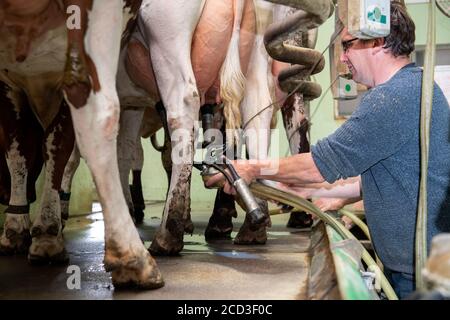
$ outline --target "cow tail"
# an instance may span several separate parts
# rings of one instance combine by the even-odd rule
[[[234,15],[233,32],[226,56],[225,60],[222,65],[220,72],[220,96],[224,104],[224,114],[226,121],[226,129],[230,132],[229,130],[233,130],[233,134],[227,134],[227,145],[232,147],[233,143],[239,143],[239,137],[238,130],[241,125],[240,103],[244,96],[245,84],[245,77],[241,70],[239,50],[240,32],[240,27],[243,15],[244,4],[245,0],[233,0],[233,7]]]

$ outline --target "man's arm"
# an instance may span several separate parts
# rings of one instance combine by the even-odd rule
[[[259,166],[253,166],[249,164],[253,171],[252,179],[267,179],[293,185],[315,183],[320,183],[325,181],[323,177],[314,162],[311,153],[303,153],[301,154],[297,154],[289,157],[273,160],[267,160],[259,161]]]
[[[360,199],[361,197],[360,176],[354,177],[343,180],[343,179],[337,181],[331,184],[327,182],[299,185],[287,185],[280,183],[279,186],[280,189],[297,195],[304,198],[315,198],[319,197],[328,198],[343,198]]]
[[[266,160],[236,160],[231,162],[239,175],[248,183],[249,183],[256,179],[264,179],[271,180],[293,185],[297,184],[318,183],[325,181],[315,164],[310,153],[301,153],[286,158]],[[223,181],[223,176],[218,174],[218,175],[212,177],[206,182],[206,186],[211,187]],[[224,191],[228,193],[234,193],[231,187],[227,182],[224,187]]]

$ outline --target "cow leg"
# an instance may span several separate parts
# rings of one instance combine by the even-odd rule
[[[26,165],[26,158],[19,152],[17,140],[15,140],[7,152],[7,157],[6,161],[10,172],[11,182],[11,191],[9,205],[5,211],[6,217],[4,224],[3,232],[0,238],[0,255],[9,255],[17,253],[19,254],[26,253],[31,243],[30,228],[31,225],[29,213],[29,207],[26,195],[27,181],[27,177],[28,171]]]
[[[76,171],[80,163],[80,154],[78,148],[75,143],[73,150],[67,163],[64,172],[61,184],[60,198],[61,214],[61,219],[62,227],[64,230],[65,224],[69,217],[69,208],[71,192],[72,181]]]
[[[190,213],[190,186],[193,158],[194,124],[198,117],[200,106],[200,100],[195,78],[191,63],[191,49],[192,37],[201,13],[204,1],[183,0],[175,2],[171,1],[150,1],[145,4],[145,10],[141,10],[140,21],[140,28],[147,37],[146,41],[153,61],[158,63],[153,63],[161,98],[167,111],[167,120],[172,143],[172,159],[173,163],[169,189],[161,225],[154,238],[150,248],[152,253],[163,254],[177,254],[182,250],[185,222]]]
[[[254,47],[248,68],[245,94],[240,107],[242,118],[246,146],[249,159],[257,159],[262,160],[267,158],[270,144],[271,124],[273,113],[273,108],[266,108],[272,104],[271,88],[272,84],[268,79],[270,79],[270,60],[264,48],[263,32],[261,29],[255,37]],[[234,244],[264,244],[267,239],[266,226],[263,225],[253,232],[249,221],[247,217],[234,240]],[[267,216],[268,223],[270,226],[270,220],[267,201],[256,199],[263,213]],[[264,20],[259,15],[263,13],[259,11],[258,15],[258,19],[262,24]]]
[[[308,109],[309,111],[308,102],[303,101],[303,95],[296,93],[286,100],[283,106],[282,111],[283,122],[290,147],[291,154],[305,153],[310,151],[310,146],[308,138],[309,124],[307,117]],[[294,228],[309,228],[314,223],[311,215],[303,211],[292,211],[287,223],[287,227]]]
[[[60,109],[55,118],[45,132],[44,154],[45,158],[45,177],[43,191],[40,205],[31,230],[32,242],[29,251],[28,258],[31,264],[51,263],[63,263],[68,261],[68,257],[64,247],[64,242],[62,232],[60,197],[61,183],[66,165],[73,151],[75,138],[72,125],[69,108],[66,102],[63,101]]]
[[[222,189],[218,189],[216,195],[213,212],[210,218],[207,226],[205,230],[205,241],[211,241],[225,239],[231,239],[231,233],[233,229],[232,217],[236,218],[237,214],[234,196],[226,194]],[[211,142],[212,138],[208,138],[208,134],[204,132],[208,130],[209,125],[205,123],[203,125],[204,134],[206,142]],[[224,138],[221,140],[226,141],[225,134],[226,136],[225,127],[222,123],[221,131]],[[203,105],[202,110],[203,117],[208,110]]]
[[[172,128],[172,138],[175,134],[179,141],[175,146],[180,151],[181,162],[173,164],[170,186],[163,214],[161,225],[153,240],[150,249],[153,254],[171,255],[179,253],[183,247],[183,235],[186,228],[186,221],[190,221],[190,186],[192,169],[193,153],[193,130],[185,130],[180,127],[177,129]],[[186,122],[179,125],[190,125]],[[187,158],[185,161],[181,159]]]
[[[164,282],[154,260],[144,246],[130,216],[121,186],[117,157],[117,138],[120,107],[116,89],[116,77],[120,47],[123,1],[97,0],[92,2],[92,9],[82,14],[89,15],[88,33],[81,30],[69,30],[69,57],[66,70],[66,75],[63,90],[70,105],[77,143],[81,153],[91,171],[96,185],[103,211],[105,228],[105,254],[104,263],[106,271],[112,271],[112,281],[115,286],[135,285],[141,288],[151,289],[163,286]]]
[[[194,127],[194,118],[193,114],[184,114],[186,115],[167,119],[168,126],[174,148],[165,148],[162,155],[166,164],[169,156],[168,151],[174,149],[177,154],[172,153],[176,158],[170,170],[171,174],[169,187],[161,225],[151,245],[150,249],[153,254],[164,255],[169,255],[176,254],[182,250],[183,246],[183,236],[184,232],[193,233],[193,225],[190,216],[190,187],[193,157]],[[185,94],[191,94],[191,92]]]
[[[237,213],[235,205],[234,197],[225,193],[222,189],[218,189],[216,195],[213,212],[210,218],[207,226],[205,230],[205,240],[210,241],[224,239],[231,239],[231,233],[233,229],[232,217],[237,218]]]
[[[121,183],[125,198],[131,215],[136,223],[142,223],[143,215],[136,218],[132,197],[129,186],[129,177],[136,147],[136,141],[139,137],[139,131],[145,109],[143,108],[134,108],[132,109],[127,109],[122,111],[120,117],[119,134],[117,140],[118,160]]]
[[[8,166],[6,160],[6,154],[2,149],[0,152],[0,204],[8,206],[10,195],[10,188],[11,184],[9,171]]]
[[[171,157],[172,152],[172,148],[169,129],[167,121],[167,113],[164,106],[161,101],[156,104],[156,108],[162,122],[164,131],[164,144],[161,153],[161,158],[164,169],[165,169],[168,181],[168,190],[169,192],[170,187],[172,172],[172,167],[173,165]],[[191,220],[190,212],[187,212],[184,223],[184,232],[188,234],[193,234],[194,226]],[[167,199],[168,193],[167,191],[166,197]]]
[[[132,174],[132,183],[129,188],[131,195],[134,211],[134,218],[136,223],[142,223],[144,218],[145,204],[143,194],[141,177],[142,173],[144,158],[144,153],[143,149],[140,135],[138,135],[137,139],[136,139],[131,168]]]
[[[156,109],[163,125],[164,135],[164,144],[161,151],[161,158],[162,164],[167,176],[168,182],[168,189],[170,186],[170,180],[172,173],[172,165],[173,165],[171,157],[172,149],[169,128],[167,122],[167,113],[163,104],[160,100],[155,106]]]
[[[31,224],[29,214],[29,202],[35,200],[34,184],[42,166],[42,158],[40,154],[40,146],[42,145],[43,131],[28,105],[28,101],[25,95],[16,88],[13,88],[0,81],[0,151],[8,170],[2,170],[2,184],[11,187],[4,196],[9,205],[5,211],[6,216],[2,235],[0,237],[0,255],[8,255],[16,253],[26,253],[31,243],[30,228]]]

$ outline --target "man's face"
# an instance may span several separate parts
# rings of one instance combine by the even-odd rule
[[[346,64],[353,76],[353,80],[372,88],[374,85],[374,79],[370,68],[369,68],[371,60],[371,41],[366,41],[356,38],[349,33],[345,27],[341,34],[342,53],[340,57],[341,62]]]

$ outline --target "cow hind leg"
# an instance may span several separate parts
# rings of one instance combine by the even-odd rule
[[[5,211],[6,216],[1,237],[0,238],[0,255],[24,254],[28,252],[28,249],[31,243],[30,228],[31,225],[29,213],[29,205],[27,204],[26,193],[26,177],[21,174],[26,174],[27,170],[26,169],[24,158],[12,160],[17,150],[14,146],[8,151],[9,159],[8,164],[11,174],[11,185],[12,195],[10,198],[9,205]]]
[[[96,84],[86,99],[77,99],[79,95],[85,92],[83,88],[84,80],[80,77],[67,77],[64,86],[64,92],[70,106],[76,135],[77,144],[84,159],[90,169],[96,185],[103,211],[105,227],[105,256],[104,261],[105,269],[112,272],[112,281],[115,287],[134,286],[144,289],[155,289],[163,286],[164,282],[155,261],[145,248],[134,225],[125,201],[121,185],[117,162],[117,144],[118,122],[120,107],[116,89],[116,77],[120,47],[123,1],[97,0],[92,3],[92,8],[89,12],[89,30],[80,42],[75,34],[83,30],[69,30],[69,49],[72,53],[67,64],[66,72],[73,73],[80,69],[77,64],[84,53],[76,50],[86,43],[89,49],[86,53],[91,58],[90,71]],[[83,69],[88,71],[86,61]]]
[[[236,218],[237,214],[234,196],[226,194],[222,189],[217,190],[213,211],[205,231],[205,240],[210,241],[227,239],[231,239],[231,233],[233,229],[232,217]],[[217,138],[209,138],[207,132],[210,126],[204,120],[203,128],[206,142],[214,143],[212,140]],[[222,127],[221,130],[223,137],[226,134],[224,125],[221,123]],[[221,143],[216,140],[216,144]],[[211,128],[214,128],[214,124]]]
[[[11,184],[9,171],[6,160],[6,153],[1,150],[0,153],[0,204],[4,205],[8,205],[10,196],[10,188]]]
[[[11,193],[9,205],[5,211],[6,216],[3,229],[3,233],[0,237],[0,255],[26,254],[28,250],[31,243],[30,228],[31,225],[29,213],[29,207],[26,196],[26,184],[27,176],[26,159],[18,153],[17,142],[15,142],[8,151],[8,157],[7,162],[11,177]]]
[[[30,109],[26,97],[17,89],[13,89],[4,83],[0,82],[0,117],[0,124],[2,129],[0,133],[0,146],[2,161],[1,184],[8,188],[3,196],[9,205],[5,211],[6,216],[2,233],[0,237],[0,255],[6,255],[27,253],[31,242],[30,229],[29,202],[34,200],[34,184],[42,162],[39,149],[42,143],[42,129]],[[29,194],[27,198],[27,189]]]
[[[291,154],[305,153],[310,151],[310,145],[308,137],[308,133],[310,124],[307,118],[307,114],[309,109],[309,104],[303,100],[303,97],[297,93],[285,101],[282,110],[283,121],[290,148]],[[313,220],[311,215],[303,211],[294,210],[290,214],[290,216],[286,226],[290,228],[296,228],[298,229],[309,228],[313,225]],[[292,208],[288,208],[288,210],[292,210]]]
[[[69,209],[71,193],[71,189],[73,178],[78,167],[80,163],[80,156],[78,148],[75,143],[74,148],[65,168],[62,180],[61,187],[60,196],[61,216],[62,228],[64,229],[66,223],[69,217]]]
[[[139,131],[144,113],[144,108],[134,108],[132,109],[127,109],[121,112],[120,121],[120,126],[117,145],[119,170],[120,174],[122,189],[131,215],[136,223],[142,223],[143,219],[143,210],[141,214],[137,214],[137,210],[135,210],[132,194],[129,187],[129,175],[132,168],[132,165],[137,146],[136,144],[139,137]]]
[[[170,1],[147,1],[140,13],[139,26],[145,36],[145,40],[150,50],[150,55],[157,63],[153,64],[161,98],[167,111],[167,120],[172,142],[172,172],[169,189],[161,225],[152,242],[150,249],[152,253],[168,255],[177,254],[182,250],[185,222],[190,213],[190,186],[193,158],[194,130],[195,122],[198,118],[200,106],[200,97],[191,63],[191,45],[194,31],[200,16],[205,1],[195,1],[185,0],[176,2]]]
[[[133,157],[131,170],[132,172],[132,183],[129,187],[133,204],[134,212],[134,217],[137,224],[142,223],[144,218],[145,203],[143,194],[142,185],[142,180],[141,180],[143,165],[144,158],[142,144],[140,135],[136,140],[134,156]]]
[[[183,249],[183,236],[186,231],[193,232],[193,225],[190,218],[190,188],[193,157],[194,125],[194,115],[198,114],[199,106],[198,94],[191,95],[197,91],[194,85],[186,90],[186,96],[183,101],[197,100],[197,106],[193,111],[190,106],[178,113],[174,112],[175,117],[173,119],[169,113],[168,117],[168,123],[171,134],[172,144],[172,160],[173,164],[171,172],[170,185],[168,192],[161,225],[152,242],[150,250],[153,254],[160,255],[172,255],[177,254]],[[189,114],[182,114],[190,110],[192,110]]]
[[[171,156],[172,154],[172,148],[169,129],[167,121],[167,113],[163,104],[160,100],[156,105],[156,109],[163,125],[164,133],[164,144],[161,151],[161,160],[168,179],[168,189],[169,191],[172,172],[172,167],[173,165]],[[185,218],[184,225],[184,232],[187,234],[192,234],[194,230],[194,225],[193,225],[189,211],[188,211]]]
[[[207,226],[205,230],[205,241],[211,241],[225,239],[231,239],[231,233],[233,229],[232,217],[237,218],[237,210],[236,212],[234,197],[225,193],[223,189],[219,189],[216,195],[214,207],[213,212],[210,218]]]
[[[74,148],[74,143],[75,139],[68,105],[63,100],[60,110],[46,131],[45,136],[44,152],[45,156],[45,177],[42,197],[38,211],[31,230],[32,242],[28,255],[28,259],[31,264],[60,263],[64,263],[68,262],[68,256],[64,246],[64,241],[62,231],[60,193],[62,180],[65,168]]]

